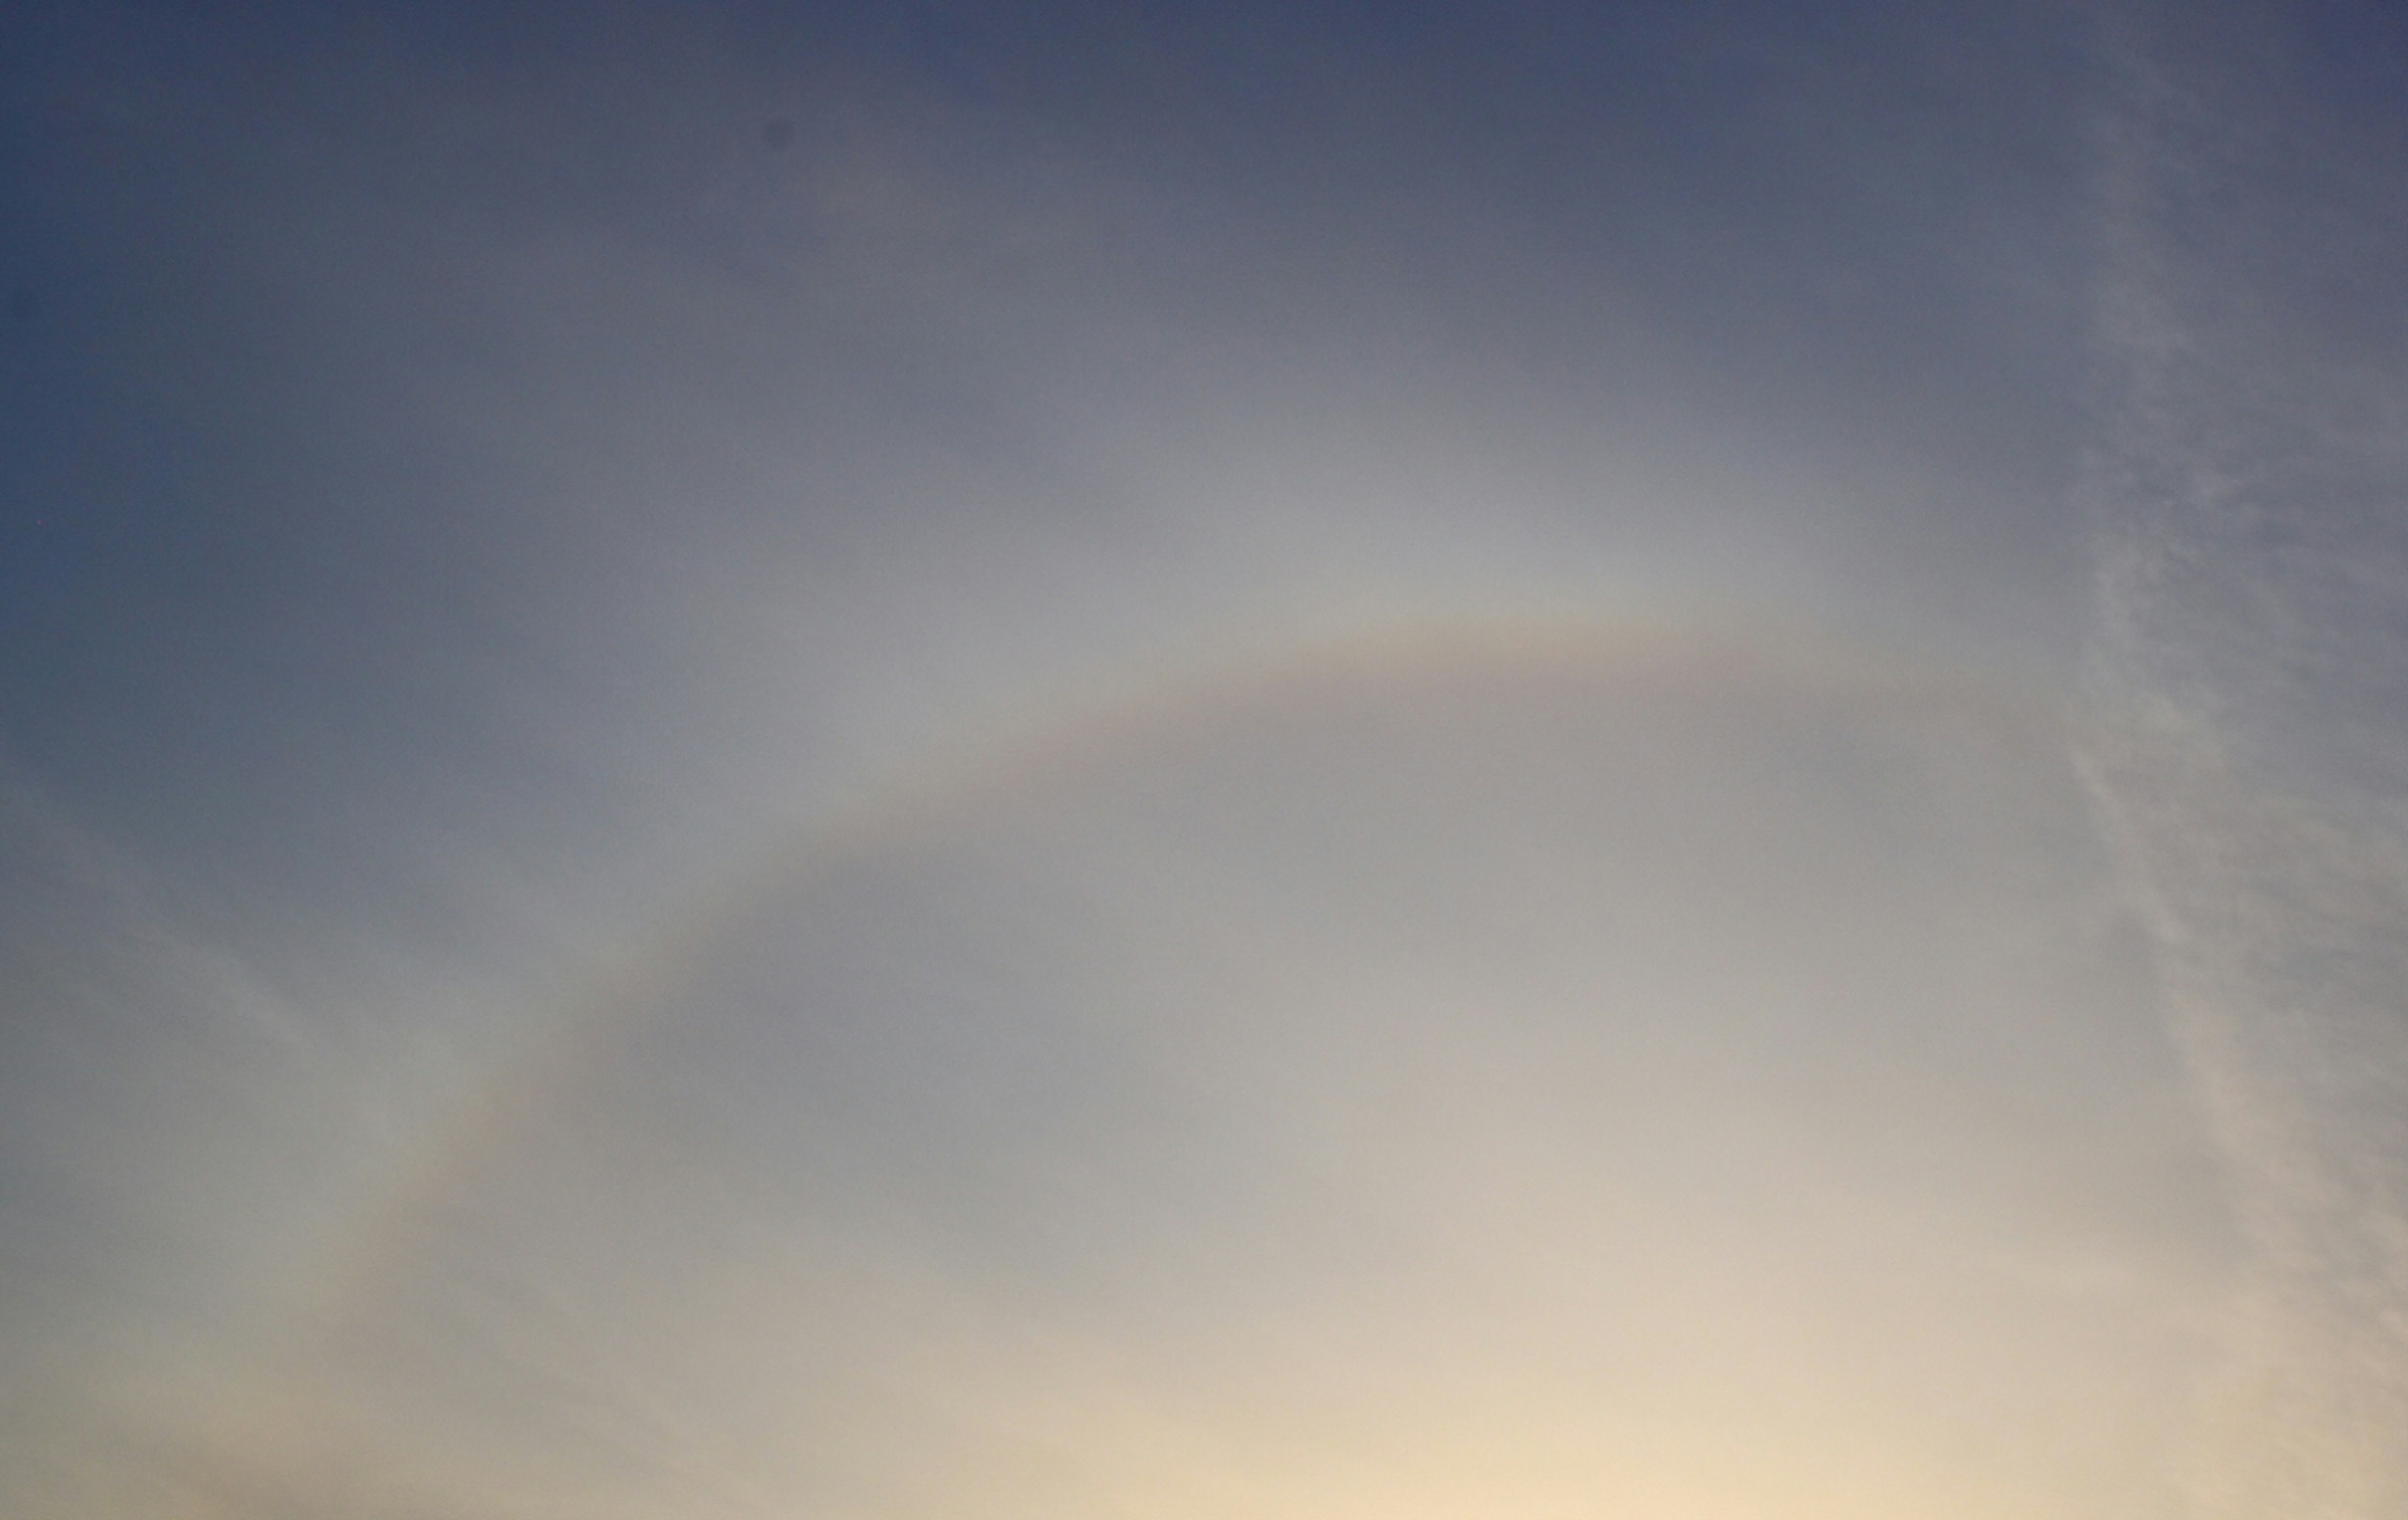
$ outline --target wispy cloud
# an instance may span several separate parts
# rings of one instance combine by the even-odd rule
[[[2234,1161],[2236,1188],[2261,1255],[2257,1306],[2243,1318],[2200,1461],[2207,1513],[2386,1515],[2408,1499],[2408,1154],[2393,1119],[2408,1103],[2408,1049],[2400,1035],[2408,969],[2398,929],[2408,904],[2400,693],[2408,678],[2408,464],[2399,443],[2408,388],[2399,351],[2355,344],[2346,313],[2385,306],[2404,199],[2372,170],[2383,149],[2312,92],[2303,36],[2252,9],[2211,9],[2114,27],[2104,61],[2114,82],[2099,116],[2101,276],[2097,306],[2099,431],[2081,482],[2099,550],[2100,624],[2092,677],[2117,719],[2089,753],[2095,790],[2155,927],[2166,1009]]]

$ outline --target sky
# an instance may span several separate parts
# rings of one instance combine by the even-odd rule
[[[1107,1517],[2350,1520],[2408,1511],[2408,23],[2359,2],[1498,4],[247,6],[26,2],[0,21],[0,1510],[36,1518]]]

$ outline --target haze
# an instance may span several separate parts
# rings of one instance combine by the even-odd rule
[[[597,7],[17,7],[0,78],[0,1510],[27,1516],[685,1517],[1966,1517],[2372,1520],[2408,1513],[2408,30],[2375,6],[1846,4],[1822,6]]]

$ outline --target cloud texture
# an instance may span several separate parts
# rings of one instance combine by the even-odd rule
[[[2408,1502],[2408,1182],[2400,1143],[2408,586],[2399,26],[2370,7],[427,7],[380,19],[205,6],[27,7],[0,80],[0,1506],[29,1516],[748,1514],[2389,1516]]]

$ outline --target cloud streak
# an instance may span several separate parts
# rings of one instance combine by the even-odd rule
[[[2103,272],[2099,302],[2100,428],[2081,487],[2099,541],[2100,624],[2091,676],[2126,724],[2091,750],[2092,775],[2109,826],[2151,909],[2170,1016],[2229,1149],[2260,1257],[2256,1307],[2243,1320],[2202,1459],[2202,1508],[2212,1514],[2390,1514],[2408,1499],[2408,1152],[2385,1118],[2408,1102],[2400,990],[2408,981],[2397,927],[2408,907],[2398,683],[2408,677],[2408,460],[2399,452],[2408,374],[2378,335],[2334,330],[2388,278],[2383,250],[2397,249],[2404,208],[2375,169],[2384,146],[2307,91],[2300,37],[2253,11],[2233,8],[2128,22],[2108,54],[2116,81],[2100,119]],[[2279,263],[2257,242],[2281,227]]]
[[[0,66],[0,738],[14,768],[0,808],[0,1298],[25,1367],[0,1410],[1,1504],[36,1515],[728,1513],[1372,1514],[2373,1516],[2400,1503],[2400,958],[2408,688],[2399,162],[2408,153],[2383,26],[2348,12],[1941,4],[1153,7],[726,4],[315,16],[192,5],[38,7]]]

